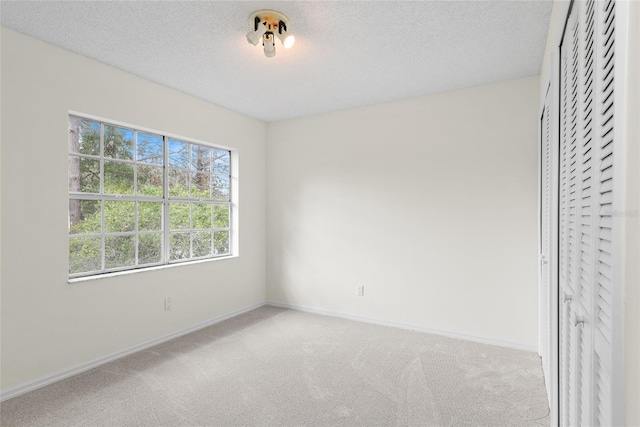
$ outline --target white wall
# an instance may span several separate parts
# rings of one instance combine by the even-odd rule
[[[263,301],[265,294],[265,124],[3,28],[2,33],[2,192],[2,307],[2,389],[6,390],[142,342]],[[68,285],[67,200],[67,118],[69,110],[81,112],[235,148],[240,155],[240,257],[101,279]],[[173,306],[171,312],[163,312],[163,298],[172,296]]]
[[[267,300],[413,325],[537,349],[538,329],[537,299],[537,145],[538,77],[533,77],[402,101],[268,124],[267,182],[269,190],[267,204]],[[365,285],[365,297],[356,297],[357,285]]]

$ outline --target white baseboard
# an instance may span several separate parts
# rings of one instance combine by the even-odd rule
[[[34,390],[89,370],[129,355],[196,331],[239,315],[263,306],[265,303],[261,302],[199,323],[191,326],[154,339],[142,342],[136,345],[90,361],[74,367],[19,385],[0,391],[0,402]]]
[[[538,348],[534,346],[489,338],[444,330],[431,328],[420,325],[410,324],[363,316],[354,314],[319,308],[295,304],[272,301],[267,301],[266,305],[290,309],[352,320],[416,331],[481,343],[486,344],[499,346],[538,353]]]

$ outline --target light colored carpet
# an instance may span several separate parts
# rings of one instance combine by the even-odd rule
[[[539,357],[533,353],[364,323],[271,307],[264,307],[10,400],[0,404],[2,426],[392,426],[401,425],[492,426],[549,425],[548,408]]]

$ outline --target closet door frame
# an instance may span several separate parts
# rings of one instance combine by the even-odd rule
[[[625,317],[623,299],[624,290],[626,285],[625,281],[626,261],[635,264],[638,260],[627,260],[626,251],[625,222],[633,219],[626,216],[627,208],[626,168],[635,166],[632,159],[628,159],[626,146],[635,142],[627,140],[627,123],[629,119],[638,120],[627,116],[627,80],[638,77],[628,75],[627,58],[629,54],[628,31],[630,15],[628,1],[618,0],[616,4],[616,32],[614,66],[614,154],[614,167],[613,234],[614,239],[612,268],[613,272],[613,313],[612,344],[613,348],[612,361],[613,370],[612,375],[612,416],[614,425],[625,425],[625,361],[624,348],[625,332],[624,327]]]

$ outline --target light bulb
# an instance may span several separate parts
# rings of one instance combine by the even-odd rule
[[[292,47],[295,42],[295,37],[292,35],[288,35],[285,39],[283,43],[284,48],[288,49]]]
[[[296,38],[285,29],[281,28],[277,34],[278,37],[285,48],[288,49],[293,46],[295,39]]]

